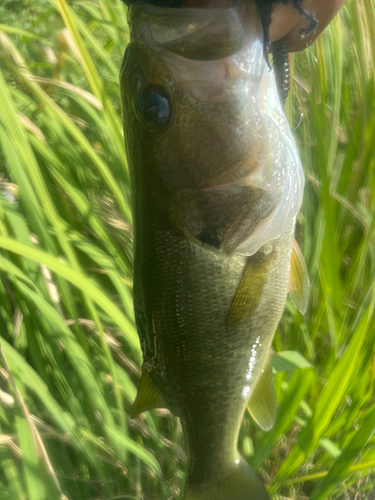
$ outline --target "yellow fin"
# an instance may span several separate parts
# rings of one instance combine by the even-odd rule
[[[277,401],[273,378],[271,363],[271,359],[270,357],[254,389],[253,390],[248,403],[247,408],[252,418],[262,430],[267,431],[271,429],[275,422],[277,411]]]
[[[155,389],[149,374],[146,370],[142,369],[142,373],[139,382],[137,395],[132,407],[130,414],[131,418],[133,418],[143,412],[156,408],[160,407],[165,408],[166,406],[164,401],[160,394]]]
[[[247,258],[243,274],[231,304],[229,311],[228,320],[232,323],[237,323],[250,316],[254,313],[258,306],[261,298],[263,290],[268,274],[270,262],[274,256],[274,252],[265,255],[261,250],[254,255]]]
[[[231,473],[215,482],[202,485],[196,484],[192,484],[188,481],[185,488],[184,500],[271,500],[262,482],[248,464],[243,459],[239,459],[237,465]]]
[[[294,240],[290,267],[289,288],[289,297],[297,309],[303,314],[306,312],[308,304],[310,283],[306,264],[300,249],[296,241]]]

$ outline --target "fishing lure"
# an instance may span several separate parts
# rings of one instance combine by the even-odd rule
[[[284,106],[289,93],[290,87],[290,66],[289,57],[286,45],[282,42],[277,42],[272,45],[273,63],[273,67],[277,84],[278,91],[281,102]]]
[[[271,42],[270,37],[269,27],[271,23],[271,17],[274,6],[281,3],[285,5],[291,4],[298,13],[309,22],[308,26],[302,29],[300,33],[302,38],[307,37],[315,31],[318,24],[318,21],[314,13],[302,7],[303,0],[255,0],[260,14],[263,30],[263,41],[264,55],[268,61],[268,56]]]
[[[289,56],[286,45],[281,41],[272,44],[273,66],[277,87],[278,93],[282,106],[284,107],[290,91],[290,65]],[[300,106],[297,102],[297,108],[299,115],[299,120],[297,125],[291,129],[293,131],[297,130],[303,122],[304,115]]]

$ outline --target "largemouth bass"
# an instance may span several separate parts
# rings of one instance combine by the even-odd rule
[[[189,500],[261,500],[269,498],[262,483],[238,453],[237,442],[242,418],[247,404],[254,419],[263,429],[269,429],[274,422],[276,407],[269,356],[272,339],[284,308],[288,290],[295,218],[301,206],[304,178],[295,144],[278,98],[274,75],[263,56],[263,33],[256,5],[241,5],[228,9],[171,9],[134,5],[128,10],[132,41],[126,49],[121,75],[125,139],[132,179],[135,246],[134,277],[134,297],[136,320],[144,358],[143,370],[133,414],[163,405],[181,419],[188,449],[189,465],[184,499]]]

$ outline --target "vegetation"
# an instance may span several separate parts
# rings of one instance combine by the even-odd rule
[[[140,352],[132,310],[132,240],[128,174],[121,127],[118,74],[128,37],[125,6],[118,0],[22,0],[1,2],[0,11],[0,230],[0,325],[1,337],[0,386],[0,496],[2,500],[85,500],[146,499],[161,500],[180,498],[186,464],[179,421],[164,410],[156,410],[131,421],[128,416],[139,375]],[[279,409],[276,425],[268,434],[257,430],[246,415],[241,433],[240,451],[264,479],[275,499],[375,499],[375,396],[375,246],[375,79],[375,0],[351,0],[315,46],[293,58],[294,79],[287,109],[292,125],[299,121],[299,106],[305,115],[302,126],[295,132],[307,178],[303,207],[296,234],[305,255],[311,282],[309,309],[303,317],[289,302],[274,341],[274,363]]]

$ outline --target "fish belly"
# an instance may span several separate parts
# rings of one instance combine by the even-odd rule
[[[135,281],[134,286],[136,318],[144,355],[144,368],[148,371],[155,386],[172,412],[180,417],[184,427],[190,456],[190,475],[197,481],[209,481],[218,474],[222,475],[238,459],[237,441],[240,424],[246,404],[265,364],[274,333],[284,308],[287,292],[290,259],[293,240],[293,228],[277,240],[267,244],[271,255],[262,293],[250,315],[244,315],[237,321],[231,320],[229,313],[233,299],[241,282],[246,264],[246,257],[238,255],[226,257],[191,241],[167,224],[162,224],[150,214],[147,229],[140,229],[136,235]]]

